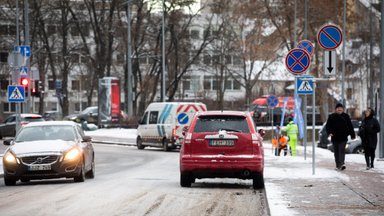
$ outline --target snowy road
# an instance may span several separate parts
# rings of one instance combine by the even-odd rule
[[[13,187],[5,187],[3,181],[0,181],[0,203],[1,215],[117,215],[269,215],[264,190],[251,190],[251,181],[226,179],[197,180],[191,188],[180,188],[179,183],[179,174],[178,151],[172,152],[165,152],[155,149],[138,150],[134,147],[95,144],[96,156],[96,179],[88,179],[83,183],[75,183],[71,180],[62,179],[57,180],[32,181],[28,183],[19,183]]]

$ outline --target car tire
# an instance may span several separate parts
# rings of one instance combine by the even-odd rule
[[[360,146],[356,147],[353,151],[353,153],[360,154],[364,154],[364,150],[363,146]]]
[[[137,139],[137,143],[135,144],[137,144],[137,148],[141,150],[145,148],[144,144],[143,146],[142,144],[142,140],[139,136]]]
[[[181,187],[191,187],[192,182],[191,175],[189,174],[181,174],[180,177],[180,183]]]
[[[8,177],[8,176],[4,174],[3,178],[4,176],[4,184],[7,186],[14,186],[16,184],[16,180],[14,178]]]
[[[74,181],[77,182],[84,182],[85,180],[85,167],[83,162],[81,169],[81,170],[78,176],[74,177]]]
[[[264,180],[263,175],[259,173],[255,173],[253,177],[253,189],[263,189],[264,187]]]
[[[86,177],[89,178],[93,179],[95,176],[95,166],[94,157],[93,157],[91,165],[91,170],[86,173]]]
[[[170,150],[169,149],[168,144],[166,139],[164,138],[162,142],[163,146],[163,150],[166,152]]]

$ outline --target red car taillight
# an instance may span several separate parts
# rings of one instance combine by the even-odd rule
[[[28,122],[23,121],[21,122],[20,123],[20,124],[22,127],[28,124]]]

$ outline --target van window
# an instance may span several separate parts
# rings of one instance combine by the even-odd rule
[[[149,117],[149,124],[157,124],[158,115],[158,111],[151,111]]]
[[[147,124],[148,115],[148,111],[147,113],[146,111],[140,122],[140,124]]]

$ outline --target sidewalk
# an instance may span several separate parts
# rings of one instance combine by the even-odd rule
[[[346,170],[342,171],[335,170],[333,153],[328,150],[319,148],[315,149],[316,156],[315,167],[313,171],[312,162],[312,146],[307,147],[307,157],[304,161],[304,147],[298,146],[298,157],[284,156],[277,157],[273,155],[270,143],[265,143],[265,178],[266,190],[270,211],[272,216],[283,215],[313,215],[317,216],[328,215],[384,215],[384,161],[375,161],[375,168],[371,170],[366,170],[364,155],[350,154],[346,154]]]

